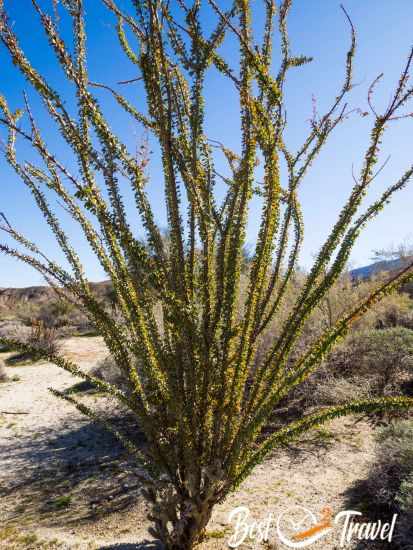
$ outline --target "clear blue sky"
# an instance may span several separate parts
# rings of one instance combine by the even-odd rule
[[[316,96],[321,114],[332,101],[343,80],[343,64],[349,41],[348,27],[337,2],[332,0],[296,0],[289,19],[290,34],[293,53],[314,56],[314,63],[291,72],[287,87],[288,141],[293,150],[303,141],[312,109],[312,95]],[[355,68],[355,81],[359,84],[351,94],[350,105],[366,110],[366,97],[369,84],[382,71],[385,75],[377,94],[377,104],[385,108],[413,42],[413,2],[409,0],[348,0],[344,2],[357,29],[358,45]],[[368,140],[372,119],[355,116],[338,129],[308,175],[301,192],[306,228],[301,264],[307,267],[322,243],[352,185],[352,164],[358,172]],[[86,0],[89,40],[89,69],[90,79],[114,85],[117,81],[135,77],[134,69],[120,52],[111,18],[98,0]],[[40,244],[48,254],[60,261],[62,257],[45,223],[24,186],[0,158],[0,209],[18,229]],[[352,264],[358,266],[368,263],[373,249],[395,245],[413,236],[413,181],[409,188],[396,196],[387,208],[364,232],[354,250]],[[67,94],[67,101],[70,106],[72,90],[67,86],[39,27],[30,0],[4,0],[22,44],[35,67],[42,71],[54,87]],[[222,141],[236,149],[239,145],[238,107],[230,87],[217,74],[211,74],[207,84],[207,129],[210,137]],[[382,147],[383,161],[389,153],[391,158],[385,169],[375,182],[368,198],[372,200],[401,175],[404,168],[413,163],[413,118],[392,124]],[[33,109],[51,149],[70,167],[72,159],[44,115],[39,101],[12,65],[4,49],[0,45],[1,91],[15,108],[22,105],[22,90],[28,90]],[[0,287],[42,284],[42,278],[29,267],[0,255]],[[113,117],[113,127],[131,148],[142,138],[142,130],[118,111],[107,95],[100,95],[105,112]],[[80,252],[90,279],[99,281],[103,276],[98,264],[75,226],[68,221],[69,231]],[[156,152],[151,165],[152,182],[149,191],[157,219],[163,226],[164,214],[159,166]],[[248,230],[248,241],[253,244],[259,221],[258,202],[251,204],[251,220]],[[139,105],[144,100],[138,84],[126,89],[127,96]],[[222,49],[228,60],[236,57],[235,44],[229,40]],[[138,233],[142,230],[131,208],[132,223]],[[21,158],[34,158],[29,150],[21,147]],[[40,5],[49,7],[49,1],[43,0]],[[262,18],[257,12],[257,28]],[[125,6],[129,0],[119,0]]]

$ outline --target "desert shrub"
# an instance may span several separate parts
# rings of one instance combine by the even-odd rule
[[[413,512],[413,471],[401,482],[399,490],[396,496],[396,501],[401,509],[405,512]]]
[[[27,326],[31,326],[32,320],[36,318],[39,312],[39,304],[35,304],[28,301],[17,301],[13,309],[13,313],[16,319],[20,320],[22,322]]]
[[[127,381],[127,375],[121,370],[113,356],[109,355],[100,361],[89,370],[89,375],[98,380],[107,384],[113,385],[121,389],[126,393],[130,393]],[[67,394],[96,391],[96,386],[89,381],[85,380],[68,387]]]
[[[30,328],[25,324],[18,320],[13,319],[11,320],[6,320],[0,321],[0,337],[12,338],[21,340],[25,341],[30,332]],[[16,349],[15,346],[8,344],[0,344],[0,350],[4,352],[13,351]]]
[[[281,408],[293,416],[301,415],[303,411],[319,406],[340,405],[351,399],[355,400],[403,394],[410,394],[413,381],[413,331],[402,327],[396,327],[382,330],[376,329],[351,333],[348,338],[331,353],[320,368],[316,371],[302,384],[296,388],[284,401]]]
[[[33,321],[30,333],[27,338],[26,342],[33,350],[32,357],[37,359],[45,356],[45,354],[52,355],[56,355],[60,348],[56,329],[48,327],[41,321]]]
[[[310,321],[312,325],[320,324],[321,328],[331,326],[342,316],[349,304],[354,304],[371,292],[379,282],[385,280],[385,274],[380,274],[371,279],[360,281],[353,281],[349,275],[345,273],[337,282],[322,300]],[[397,326],[403,326],[407,328],[413,328],[413,301],[406,292],[397,292],[384,298],[380,303],[375,304],[368,312],[355,322],[352,328],[353,333],[378,328],[389,328]]]
[[[56,357],[45,345],[42,354],[66,370],[89,381],[127,406],[146,437],[144,449],[114,430],[140,463],[137,472],[151,507],[152,533],[170,550],[191,550],[202,538],[215,505],[232,492],[273,449],[340,415],[413,406],[413,400],[404,397],[358,401],[322,409],[272,433],[263,433],[274,407],[318,368],[328,352],[373,305],[413,277],[413,263],[376,286],[355,305],[344,301],[345,311],[307,333],[302,354],[295,351],[305,328],[342,273],[362,228],[379,213],[395,192],[403,189],[413,175],[410,165],[376,201],[364,204],[379,164],[381,143],[389,123],[402,116],[404,106],[413,96],[408,80],[413,58],[409,56],[388,106],[380,113],[372,109],[370,137],[352,187],[309,272],[301,275],[302,283],[285,307],[285,292],[298,272],[305,220],[299,187],[334,130],[348,118],[348,94],[351,90],[356,38],[352,22],[345,11],[351,34],[342,83],[324,114],[314,109],[308,132],[297,146],[290,143],[286,132],[287,78],[291,70],[312,60],[290,51],[287,21],[292,1],[265,2],[264,12],[255,19],[260,3],[236,0],[231,8],[226,2],[164,2],[156,1],[134,2],[122,13],[124,3],[108,0],[102,2],[116,18],[119,44],[142,81],[142,95],[135,107],[120,91],[93,81],[88,73],[85,11],[82,0],[59,2],[72,31],[71,39],[37,1],[33,3],[48,42],[77,96],[60,94],[28,59],[8,18],[4,1],[0,3],[0,39],[17,69],[33,87],[71,153],[70,161],[60,161],[53,144],[48,144],[28,103],[19,110],[0,95],[1,123],[6,127],[5,152],[7,162],[29,189],[58,243],[68,265],[56,265],[29,236],[22,236],[1,213],[0,225],[14,245],[0,244],[0,250],[34,267],[49,281],[72,294],[94,320],[116,362],[126,375],[128,393],[90,375],[62,357]],[[122,111],[143,126],[158,152],[163,171],[156,188],[163,191],[169,241],[164,242],[148,190],[150,153],[144,148],[132,152],[101,108],[100,93],[109,93]],[[204,86],[215,69],[238,97],[240,117],[234,127],[239,134],[237,151],[207,135],[208,126]],[[112,307],[106,308],[93,292],[64,219],[54,210],[55,197],[79,227],[113,286]],[[243,258],[252,199],[257,197],[261,211],[256,241],[247,265]],[[95,420],[102,415],[65,393],[52,391]],[[228,61],[221,46],[229,33],[239,42],[238,54]],[[267,342],[267,353],[256,361],[259,344],[273,320],[277,329]],[[17,149],[22,139],[34,149],[38,161],[25,162]],[[275,27],[280,48],[280,65],[273,71],[272,46]],[[155,297],[161,301],[163,333],[155,317]],[[137,216],[143,225],[146,246],[135,232]],[[255,23],[262,19],[265,27],[256,32]],[[34,347],[17,341],[23,351]],[[66,168],[69,164],[78,167],[73,174]],[[238,309],[242,286],[245,298]]]
[[[0,337],[6,337],[4,338],[13,337],[17,337],[21,338],[22,335],[20,330],[22,324],[14,320],[2,320],[0,323]],[[0,352],[6,352],[11,350],[11,346],[7,344],[0,344]],[[23,329],[26,330],[26,327]]]
[[[329,372],[328,367],[324,365],[320,370],[311,377],[299,388],[297,388],[295,397],[298,398],[301,410],[304,404],[305,409],[318,406],[335,405],[343,404],[350,399],[357,400],[375,395],[369,380],[362,381],[344,377],[339,374]]]
[[[336,323],[343,315],[348,307],[359,302],[373,291],[375,287],[382,279],[378,276],[373,280],[353,281],[348,274],[344,274],[329,291],[308,319],[299,338],[296,343],[293,356],[299,356],[304,352],[314,339]],[[406,293],[395,293],[385,297],[354,323],[350,332],[356,340],[358,334],[381,329],[398,327],[413,328],[413,302]],[[262,336],[257,354],[257,360],[264,356],[274,339],[278,337],[280,329],[290,310],[298,293],[302,291],[305,280],[304,274],[297,272],[286,291],[282,307],[280,307],[277,317],[270,326],[268,331]]]
[[[402,420],[388,425],[378,430],[377,436],[376,461],[372,469],[367,485],[372,502],[379,506],[384,505],[390,507],[398,506],[399,500],[401,498],[400,490],[402,482],[407,481],[413,472],[413,422],[410,420]]]
[[[98,363],[96,366],[91,369],[90,374],[103,381],[121,388],[125,391],[128,387],[125,373],[123,373],[113,357],[109,355]]]
[[[413,329],[413,302],[409,295],[403,292],[394,294],[385,298],[381,303],[376,305],[368,314],[355,328],[361,329],[376,328],[389,328],[398,326]]]
[[[378,396],[390,395],[400,392],[401,387],[413,377],[413,331],[402,327],[395,327],[382,330],[376,329],[352,334],[343,345],[338,347],[327,360],[329,373],[354,381],[358,385],[367,382],[372,393]]]
[[[395,536],[394,548],[407,549],[413,538],[413,420],[401,420],[379,429],[376,435],[376,447],[375,458],[367,479],[358,484],[358,494],[366,501],[369,515],[378,517],[396,512],[399,516]]]
[[[62,299],[47,302],[41,306],[35,318],[42,323],[46,327],[50,329],[58,329],[59,334],[64,335],[69,335],[78,332],[90,331],[93,327],[90,321],[84,312],[73,303]]]
[[[10,364],[15,364],[36,361],[47,356],[54,356],[60,351],[60,345],[58,337],[58,332],[56,328],[46,326],[42,321],[33,320],[29,332],[24,335],[21,338],[26,347],[26,350],[11,357],[6,361]]]
[[[70,316],[74,311],[76,309],[74,305],[64,300],[54,300],[46,303],[41,306],[36,317],[38,320],[42,322],[44,326],[49,328],[56,327],[56,328],[68,325],[70,321]]]

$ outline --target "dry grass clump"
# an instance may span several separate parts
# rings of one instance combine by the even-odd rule
[[[0,309],[0,324],[7,321],[10,329],[2,332],[0,325],[0,333],[7,337],[21,337],[25,329],[30,329],[34,321],[40,322],[46,327],[50,329],[57,329],[60,335],[68,336],[95,330],[86,314],[69,298],[55,298],[53,296],[41,301],[30,301],[29,299],[16,297],[1,308]],[[110,309],[110,303],[103,294],[101,299],[105,309]],[[18,333],[14,330],[10,330],[11,324],[18,325]]]
[[[56,354],[59,350],[60,346],[59,345],[57,330],[53,327],[48,327],[41,320],[32,322],[32,324],[30,333],[27,338],[27,342],[34,350],[32,356],[38,358],[44,356],[44,352],[51,354]]]
[[[89,331],[93,328],[87,316],[73,303],[69,301],[61,299],[49,301],[41,305],[36,315],[36,320],[41,321],[45,327],[51,328],[59,330],[59,333],[64,335],[81,332]]]
[[[401,326],[382,330],[376,329],[352,334],[348,340],[331,354],[327,361],[330,372],[334,375],[356,382],[368,384],[372,393],[377,396],[392,395],[401,391],[405,383],[412,379],[413,373],[413,331]]]
[[[43,357],[45,353],[52,355],[56,355],[60,349],[60,344],[58,332],[56,328],[46,326],[42,321],[34,320],[33,319],[29,332],[22,335],[21,339],[30,347],[30,351],[26,351],[22,353],[18,353],[10,357],[7,361],[8,363],[13,365],[37,361]]]
[[[46,327],[57,328],[70,324],[71,316],[75,309],[74,305],[66,301],[60,300],[54,300],[46,303],[41,306],[36,316],[37,320],[41,321]]]
[[[360,330],[372,328],[388,328],[400,326],[406,328],[413,329],[413,300],[409,295],[403,292],[394,294],[386,297],[382,302],[378,304],[362,319],[356,324],[355,329]]]
[[[404,394],[411,395],[413,388],[413,330],[402,327],[377,329],[354,332],[332,353],[328,357],[322,366],[288,396],[277,409],[278,415],[276,422],[285,422],[285,416],[298,417],[314,408],[339,405],[348,401]]]

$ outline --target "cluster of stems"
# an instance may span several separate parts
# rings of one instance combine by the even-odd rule
[[[234,1],[223,8],[217,0],[141,0],[132,0],[127,12],[113,0],[101,0],[116,23],[119,44],[135,70],[143,92],[134,105],[117,87],[91,81],[88,73],[84,0],[61,0],[59,8],[72,23],[72,44],[64,40],[57,15],[46,13],[40,1],[32,0],[36,24],[41,25],[68,83],[75,92],[75,101],[67,101],[31,63],[8,19],[4,2],[0,0],[0,41],[14,63],[34,91],[74,157],[70,170],[46,142],[25,94],[21,109],[13,112],[6,98],[0,95],[0,124],[6,129],[5,158],[32,195],[67,260],[65,266],[59,265],[1,215],[1,228],[17,245],[0,244],[1,251],[34,267],[59,294],[74,299],[94,323],[125,378],[127,391],[98,380],[57,354],[46,354],[49,360],[119,400],[135,417],[148,442],[144,449],[106,423],[136,457],[146,497],[152,502],[153,533],[169,548],[188,549],[200,541],[214,505],[236,488],[272,449],[339,415],[412,406],[412,399],[399,397],[358,402],[318,410],[274,432],[262,432],[277,404],[317,368],[334,345],[345,336],[352,323],[386,295],[413,278],[412,264],[390,277],[310,343],[300,355],[293,352],[307,321],[339,278],[362,229],[413,176],[413,165],[374,202],[362,210],[366,195],[380,169],[379,152],[385,130],[394,120],[404,117],[404,108],[413,94],[408,79],[413,57],[412,51],[387,108],[380,115],[373,103],[377,78],[367,93],[373,124],[360,171],[339,214],[287,316],[264,355],[256,352],[276,319],[297,269],[304,231],[299,189],[310,167],[335,129],[351,115],[346,98],[351,91],[356,39],[352,22],[343,8],[351,36],[342,85],[326,114],[313,113],[309,132],[296,152],[291,152],[284,138],[287,122],[284,91],[288,74],[312,60],[292,53],[286,24],[293,0]],[[101,109],[99,94],[106,94],[158,144],[163,173],[158,195],[164,194],[169,239],[167,245],[155,218],[147,193],[149,156],[132,154]],[[239,98],[241,150],[235,151],[206,134],[205,82],[210,72],[219,73]],[[117,315],[105,308],[92,291],[79,256],[53,204],[54,196],[81,230],[112,285]],[[242,270],[249,207],[253,199],[261,204],[260,227],[246,276]],[[16,141],[23,140],[37,153],[38,162],[18,160]],[[258,3],[265,9],[264,26],[259,43],[254,34],[253,15]],[[237,63],[224,59],[221,46],[226,39],[238,43]],[[140,216],[145,232],[144,243],[130,228],[131,211]],[[102,420],[78,399],[53,391],[93,419]],[[279,64],[274,73],[273,35],[280,37]],[[204,33],[203,17],[216,21],[211,33]],[[246,296],[240,308],[241,278],[247,276]],[[134,204],[125,204],[124,185],[131,187]],[[216,170],[217,158],[226,160],[226,173]],[[26,350],[27,345],[7,338],[1,340]],[[223,201],[217,202],[217,187],[226,189]]]

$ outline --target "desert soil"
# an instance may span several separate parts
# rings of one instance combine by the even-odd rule
[[[132,464],[122,449],[111,436],[84,416],[69,403],[55,397],[48,390],[49,386],[62,391],[78,381],[54,365],[42,363],[26,366],[7,367],[9,375],[18,375],[19,380],[0,384],[0,548],[11,549],[29,548],[102,549],[118,548],[125,550],[154,547],[147,532],[146,506],[142,499]],[[305,506],[319,518],[322,508],[329,505],[334,514],[349,507],[349,495],[356,482],[364,478],[373,459],[372,429],[367,423],[345,418],[316,432],[310,441],[278,452],[257,468],[241,488],[216,509],[209,526],[206,539],[199,550],[225,549],[234,527],[228,523],[229,512],[239,506],[248,506],[251,519],[264,520],[271,512],[274,518],[291,507]],[[82,338],[66,339],[62,352],[87,371],[107,354],[101,338]],[[310,548],[317,550],[333,550],[339,547],[340,532],[336,529]],[[80,396],[81,401],[101,411],[113,410],[105,397],[90,393]],[[271,544],[263,545],[248,539],[240,548],[287,548],[276,537],[273,522],[270,533]],[[297,521],[297,510],[284,517]]]

